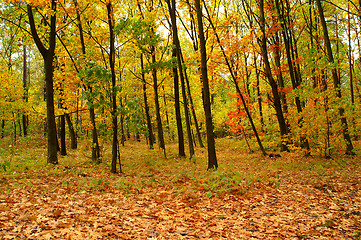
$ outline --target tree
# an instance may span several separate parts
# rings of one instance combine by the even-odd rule
[[[118,155],[118,132],[117,109],[117,93],[116,86],[115,63],[115,48],[114,19],[114,14],[111,0],[106,5],[107,11],[109,31],[109,63],[111,72],[112,100],[112,112],[111,110],[112,119],[113,138],[112,145],[112,155],[111,172],[116,174],[117,170],[116,166]],[[122,171],[121,164],[119,167],[121,173]]]
[[[170,15],[172,28],[173,40],[177,60],[177,64],[181,81],[181,84],[183,100],[184,111],[186,123],[187,134],[188,138],[188,142],[190,154],[191,159],[194,154],[194,149],[192,136],[191,132],[190,119],[189,113],[188,102],[186,91],[185,81],[182,63],[181,51],[180,42],[178,36],[178,32],[176,20],[176,4],[175,0],[169,1],[171,0],[167,0],[167,3]]]
[[[55,54],[56,40],[56,7],[57,5],[56,0],[51,0],[51,4],[50,8],[51,12],[49,25],[50,29],[49,35],[47,40],[48,48],[44,45],[39,36],[38,33],[34,18],[33,8],[29,3],[27,6],[27,10],[31,32],[31,33],[36,45],[42,56],[44,61],[46,92],[47,118],[47,134],[48,146],[47,163],[58,164],[57,149],[57,138],[55,118],[54,107],[54,100],[53,77],[54,70],[53,63]]]
[[[210,94],[208,78],[207,65],[207,60],[206,43],[204,34],[203,23],[203,16],[201,7],[200,0],[195,0],[195,4],[197,15],[198,28],[199,36],[199,42],[201,58],[201,77],[203,85],[203,105],[205,114],[206,122],[207,144],[208,150],[207,148],[208,154],[208,170],[214,169],[218,168],[217,156],[216,155],[215,142],[213,128],[212,116],[210,98]]]

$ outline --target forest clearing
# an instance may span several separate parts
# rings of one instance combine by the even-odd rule
[[[361,186],[360,157],[350,157],[339,155],[331,159],[327,159],[317,156],[305,157],[296,153],[282,153],[281,157],[276,158],[264,157],[258,153],[250,153],[240,147],[240,140],[223,138],[216,141],[220,165],[218,170],[206,171],[206,151],[202,149],[197,150],[195,162],[176,156],[176,144],[170,144],[167,160],[160,151],[147,149],[145,142],[127,141],[120,154],[124,174],[109,174],[109,161],[99,164],[92,163],[84,146],[59,159],[59,165],[47,165],[44,150],[46,145],[44,141],[26,140],[13,147],[7,146],[3,140],[0,145],[1,161],[10,163],[0,170],[0,239],[361,239]],[[105,145],[104,155],[110,158],[110,145]]]

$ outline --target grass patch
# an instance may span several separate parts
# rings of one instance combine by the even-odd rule
[[[59,157],[59,165],[47,165],[46,160],[46,150],[43,138],[26,138],[10,148],[8,142],[2,140],[0,147],[2,155],[0,163],[0,171],[3,181],[9,183],[0,187],[1,191],[4,192],[22,185],[32,190],[41,189],[44,182],[54,190],[61,189],[68,191],[111,191],[116,190],[128,193],[136,193],[158,188],[173,189],[175,196],[196,192],[209,198],[221,197],[229,193],[242,195],[255,189],[261,189],[265,187],[279,188],[291,178],[312,185],[316,185],[322,182],[327,183],[333,178],[353,178],[359,171],[358,158],[346,158],[342,156],[332,159],[326,159],[315,156],[306,158],[294,153],[282,153],[282,158],[273,158],[265,157],[258,153],[250,153],[242,148],[236,139],[217,139],[217,155],[219,163],[219,169],[215,171],[206,171],[207,161],[206,149],[196,149],[196,156],[192,159],[177,157],[177,144],[167,144],[167,158],[165,158],[162,151],[156,149],[150,150],[143,142],[127,141],[124,147],[120,147],[120,152],[123,174],[119,175],[110,174],[110,167],[111,151],[110,147],[104,147],[103,161],[100,165],[93,163],[90,158],[90,149],[85,148],[90,144],[85,140],[80,143],[79,150],[68,150],[68,156]]]

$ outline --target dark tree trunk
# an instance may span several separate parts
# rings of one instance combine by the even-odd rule
[[[200,129],[196,114],[194,105],[192,96],[191,94],[189,81],[187,72],[185,66],[184,70],[184,74],[187,88],[187,92],[189,97],[190,105],[193,117],[196,130],[197,137],[201,148],[204,148],[204,146],[200,132]],[[183,55],[181,51],[182,63],[184,63]],[[194,141],[195,143],[195,140]]]
[[[176,4],[175,0],[167,0],[167,2],[171,19],[172,30],[173,38],[173,43],[175,46],[175,50],[178,64],[179,74],[181,81],[181,86],[183,99],[183,103],[186,123],[187,134],[188,138],[188,142],[190,154],[190,158],[192,158],[194,154],[194,148],[191,130],[190,121],[189,111],[188,106],[188,102],[185,84],[184,75],[181,56],[181,50],[176,21]]]
[[[25,102],[28,102],[28,94],[27,77],[27,57],[26,46],[24,43],[23,50],[23,86],[24,94],[23,98]],[[27,122],[28,118],[26,114],[23,114],[22,117],[22,123],[23,133],[24,137],[27,136],[27,130],[28,124]]]
[[[327,27],[323,11],[320,0],[316,0],[316,2],[319,14],[322,27],[324,35],[324,39],[325,45],[327,52],[328,61],[332,64],[334,64],[334,60],[330,41]],[[341,122],[342,125],[343,135],[346,145],[346,154],[350,154],[353,155],[353,146],[351,138],[349,134],[347,119],[346,120],[345,112],[344,108],[340,106],[338,109]],[[342,99],[341,88],[341,82],[336,68],[332,68],[331,73],[332,71],[333,83],[334,87],[336,91],[336,96],[340,99]]]
[[[256,74],[256,81],[257,95],[257,99],[259,112],[261,124],[262,132],[264,128],[264,120],[263,113],[262,98],[260,88],[260,70],[258,68],[257,63],[256,56],[254,56],[254,63]]]
[[[201,4],[200,5],[200,0],[195,0],[195,4],[197,15],[199,34],[199,41],[201,57],[201,77],[203,85],[203,105],[205,114],[206,122],[207,141],[208,153],[208,170],[214,169],[218,169],[218,164],[216,154],[215,143],[212,118],[210,98],[210,92],[208,79],[207,64],[206,42],[204,34]]]
[[[195,125],[198,140],[201,148],[204,148],[204,143],[203,145],[202,137],[200,132],[200,128],[195,111],[195,109],[190,89],[189,81],[186,69],[186,67],[184,67],[184,74],[187,87],[187,91],[190,103],[190,105]],[[194,16],[192,13],[192,8],[193,8],[188,0],[186,2],[189,7],[189,11],[191,27],[190,31],[188,31],[189,35],[190,39],[191,38],[194,51],[197,52],[198,50],[198,42],[196,26]],[[183,57],[182,51],[180,53],[181,55],[183,65],[185,63]],[[196,145],[195,142],[194,145]]]
[[[153,149],[154,142],[152,124],[149,109],[147,93],[146,81],[145,78],[144,69],[144,65],[143,54],[141,54],[141,67],[142,75],[141,73],[142,78],[143,88],[143,93],[144,105],[146,117],[148,133],[148,140],[150,149]]]
[[[349,68],[350,87],[351,102],[353,106],[355,103],[354,90],[353,71],[353,65],[352,61],[353,57],[353,53],[352,49],[351,40],[352,36],[351,35],[351,20],[350,13],[348,13],[348,25],[347,29],[348,43],[348,50]],[[350,6],[348,2],[348,11]]]
[[[67,113],[66,112],[65,117],[66,121],[68,125],[69,133],[71,140],[71,149],[77,149],[77,138],[72,122],[69,114]]]
[[[276,34],[275,39],[275,51],[274,49],[275,57],[274,57],[276,69],[277,84],[279,87],[281,91],[279,95],[280,95],[282,106],[283,112],[286,113],[288,112],[288,107],[287,103],[286,96],[283,90],[284,90],[285,85],[284,84],[284,80],[281,68],[281,59],[279,47],[280,47],[280,43],[278,34]]]
[[[120,117],[120,123],[121,127],[120,125],[121,133],[121,144],[124,148],[125,145],[126,137],[125,138],[124,125],[124,117],[122,114]]]
[[[178,71],[176,67],[173,67],[174,90],[174,100],[175,104],[174,105],[175,109],[176,121],[177,128],[178,142],[178,155],[183,157],[186,156],[185,154],[184,139],[182,122],[180,108],[179,95],[180,97],[179,88],[179,80]],[[173,52],[172,57],[176,58],[176,49],[173,49]]]
[[[66,138],[65,140],[66,136],[65,123],[65,115],[61,115],[60,118],[60,136],[61,144],[60,153],[62,156],[66,156],[67,155],[66,148]]]
[[[4,138],[5,126],[5,122],[4,118],[1,122],[1,138]]]
[[[110,36],[109,55],[109,63],[111,71],[111,75],[112,83],[111,81],[112,91],[112,121],[113,125],[112,127],[113,131],[112,152],[112,157],[111,170],[112,174],[117,172],[117,167],[116,167],[118,155],[118,139],[117,134],[118,136],[117,111],[117,104],[116,100],[117,94],[116,89],[116,85],[115,62],[115,38],[113,26],[114,20],[114,16],[112,4],[113,3],[109,2],[107,3],[106,3],[108,19],[109,32]],[[118,171],[122,172],[122,170],[121,165],[119,166],[120,170]]]
[[[98,136],[95,119],[95,111],[94,107],[91,107],[89,108],[90,120],[93,127],[92,130],[92,160],[97,163],[100,163],[101,161],[100,149],[99,145]]]
[[[48,42],[49,49],[45,48],[38,35],[31,6],[27,4],[27,10],[32,36],[44,60],[46,91],[47,119],[47,132],[48,146],[47,163],[58,164],[57,149],[57,139],[55,118],[54,111],[54,105],[53,82],[53,62],[55,54],[56,38],[56,0],[51,0],[51,8],[54,14],[50,15],[50,30]]]
[[[165,145],[163,131],[162,122],[160,112],[159,96],[158,91],[158,90],[157,69],[154,67],[152,68],[153,86],[155,97],[156,119],[157,123],[158,138],[159,144],[159,148],[161,148],[164,152],[164,154],[166,154],[165,149]],[[151,48],[152,63],[154,64],[156,63],[155,48],[153,45]]]

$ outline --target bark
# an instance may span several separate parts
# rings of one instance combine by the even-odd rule
[[[206,124],[208,155],[208,170],[214,169],[218,168],[217,156],[216,155],[215,142],[213,128],[212,116],[210,98],[210,92],[208,78],[207,66],[207,62],[206,43],[204,34],[201,4],[200,5],[200,0],[195,0],[195,4],[197,16],[199,37],[199,42],[201,57],[201,76],[203,87],[203,105],[205,114]]]
[[[350,88],[351,102],[353,106],[355,103],[354,91],[353,74],[353,70],[352,57],[353,55],[351,41],[351,20],[350,13],[348,13],[348,26],[347,30],[348,42],[348,50],[349,68]],[[348,4],[348,11],[349,9],[349,2]]]
[[[53,62],[55,54],[56,38],[56,0],[51,0],[51,8],[54,13],[50,17],[50,31],[48,41],[48,48],[45,48],[38,35],[35,23],[31,5],[27,5],[27,10],[31,32],[33,38],[37,47],[41,54],[44,60],[46,91],[47,118],[47,138],[48,144],[47,163],[58,164],[57,149],[57,139],[55,118],[54,111],[54,105],[53,82]]]
[[[186,125],[188,141],[189,150],[190,154],[190,158],[192,158],[194,154],[194,148],[191,130],[189,113],[188,102],[185,84],[184,75],[181,56],[181,48],[179,39],[178,34],[176,19],[176,5],[175,0],[167,0],[167,2],[171,19],[172,30],[173,38],[173,42],[175,46],[175,50],[177,59],[178,66],[180,79],[181,79],[181,85],[183,101],[184,111],[185,115]]]
[[[201,135],[200,130],[199,124],[197,118],[193,101],[192,95],[190,90],[190,86],[187,72],[185,66],[184,70],[185,82],[186,82],[188,97],[189,97],[190,105],[195,126],[196,130],[197,137],[201,148],[204,148],[204,146]],[[184,63],[183,55],[181,51],[182,64],[183,63]]]
[[[176,121],[177,128],[178,142],[178,155],[183,157],[187,155],[185,153],[184,140],[183,129],[181,115],[179,97],[180,97],[179,88],[179,80],[178,71],[176,67],[173,67],[174,90],[174,100],[175,104],[174,105],[175,109]],[[173,49],[173,53],[172,56],[176,58],[176,49]]]
[[[4,118],[2,121],[1,119],[1,138],[4,138],[5,122]]]
[[[254,56],[254,63],[256,74],[256,79],[257,97],[258,107],[260,118],[262,130],[263,132],[264,124],[265,126],[264,121],[263,112],[262,99],[260,88],[260,70],[258,69],[256,56]]]
[[[69,114],[67,113],[66,112],[65,117],[68,127],[69,133],[71,140],[71,149],[77,149],[77,138],[72,122]]]
[[[316,2],[319,14],[324,36],[324,41],[327,52],[327,55],[329,63],[334,64],[334,60],[332,51],[331,44],[328,33],[328,31],[324,15],[320,0],[316,0]],[[347,120],[345,114],[345,110],[341,105],[338,109],[339,114],[342,126],[343,135],[346,145],[346,154],[354,155],[353,154],[353,146],[351,138],[349,134],[348,125]],[[341,82],[336,68],[334,67],[331,71],[333,80],[333,84],[336,91],[336,96],[340,99],[342,99],[341,88]]]
[[[117,169],[116,164],[117,166],[118,150],[118,139],[117,134],[118,136],[117,115],[117,104],[116,100],[117,94],[116,89],[116,85],[115,62],[115,38],[113,26],[114,21],[114,17],[112,3],[108,2],[106,5],[107,9],[108,22],[109,32],[109,64],[111,72],[112,99],[112,109],[111,113],[112,117],[112,124],[113,124],[112,128],[113,132],[112,147],[112,152],[111,173],[117,173]],[[121,173],[122,171],[121,164],[119,167]]]
[[[153,135],[152,124],[149,109],[147,93],[146,81],[145,80],[144,67],[143,54],[141,54],[141,68],[142,72],[141,76],[142,76],[143,89],[143,93],[144,105],[146,117],[148,133],[148,138],[149,148],[152,149],[153,149],[154,141]]]
[[[65,121],[65,115],[61,115],[60,118],[60,141],[61,139],[60,148],[60,153],[62,156],[66,156],[67,155],[66,148],[66,141],[65,136],[66,138]]]
[[[285,88],[284,81],[284,80],[281,68],[281,59],[279,47],[280,47],[280,43],[278,33],[276,33],[275,40],[275,58],[274,56],[276,69],[277,83],[278,84],[281,91],[280,95],[282,106],[283,112],[286,113],[288,112],[288,109],[286,97],[284,91],[283,93],[284,86]]]
[[[165,150],[165,145],[163,131],[162,122],[160,112],[159,96],[158,91],[158,84],[157,73],[157,69],[154,67],[152,70],[153,83],[153,87],[155,96],[156,119],[157,123],[158,139],[159,143],[159,148],[160,148],[164,151],[164,155],[166,153]],[[152,63],[154,64],[156,63],[155,48],[153,45],[151,48]]]
[[[98,136],[95,119],[95,111],[93,107],[90,107],[89,112],[90,116],[90,120],[93,127],[92,130],[92,160],[97,163],[100,163],[101,161],[100,149],[99,145]]]
[[[25,102],[28,102],[28,94],[27,77],[27,55],[26,46],[24,43],[23,50],[23,86],[24,94],[23,98]],[[26,114],[23,114],[22,116],[22,120],[23,136],[27,136],[27,130],[28,124],[27,122],[28,118]]]

